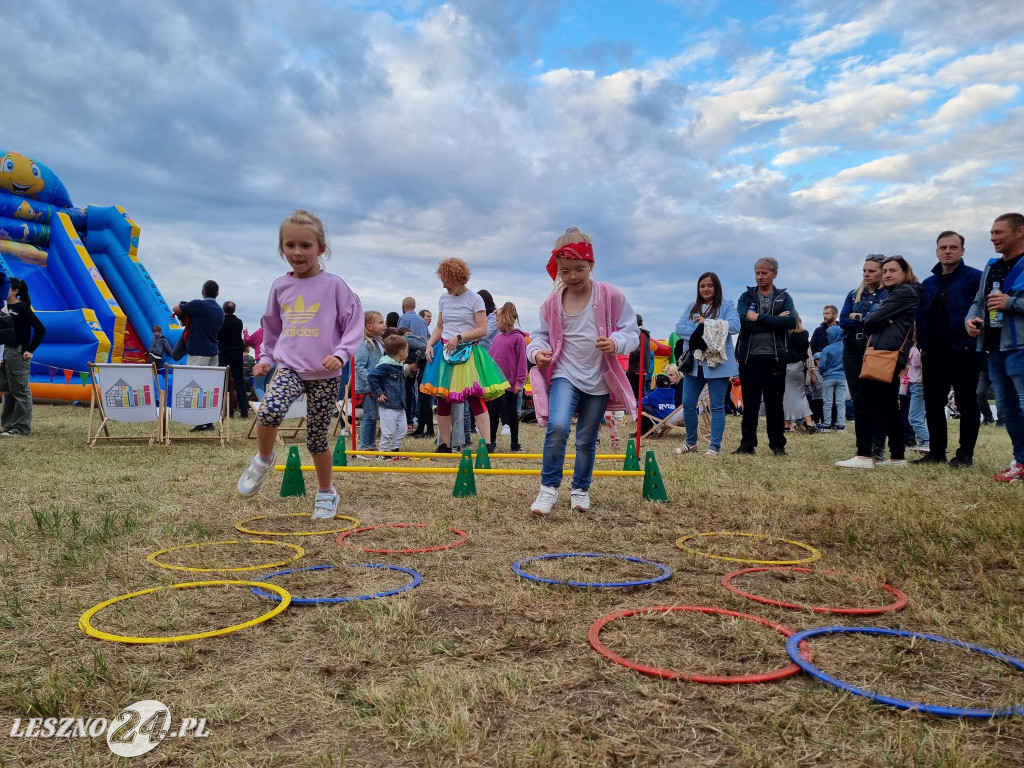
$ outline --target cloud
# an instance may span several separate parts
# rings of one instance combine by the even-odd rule
[[[5,17],[4,148],[36,156],[60,174],[76,203],[120,204],[142,227],[140,255],[169,301],[195,295],[203,279],[215,277],[253,326],[271,281],[285,269],[276,251],[278,223],[292,208],[307,207],[326,219],[335,255],[331,264],[371,307],[387,311],[409,293],[431,309],[441,288],[433,273],[440,258],[456,254],[471,263],[474,285],[517,302],[527,327],[551,284],[542,268],[554,237],[574,224],[595,236],[598,277],[621,285],[657,335],[668,335],[700,272],[713,266],[732,297],[749,281],[754,252],[781,255],[785,283],[802,302],[836,303],[856,281],[863,252],[919,252],[936,231],[951,226],[981,245],[993,212],[1012,207],[1024,157],[1021,93],[1022,29],[1015,7],[1000,0],[978,10],[949,0],[782,3],[770,18],[728,18],[712,0],[682,3],[689,27],[666,55],[643,62],[644,38],[604,26],[579,2],[459,0],[345,4],[308,0],[249,4],[171,0],[158,4],[41,0]],[[643,16],[642,2],[627,13]]]

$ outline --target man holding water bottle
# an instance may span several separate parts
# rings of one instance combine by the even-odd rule
[[[996,218],[990,231],[990,239],[997,254],[984,268],[978,293],[964,323],[969,335],[978,339],[978,350],[987,352],[989,375],[995,392],[997,412],[1004,423],[1012,443],[1013,460],[1008,468],[994,475],[993,479],[1000,482],[1024,481],[1024,410],[1020,401],[1024,395],[1024,258],[1024,214],[1008,213]]]

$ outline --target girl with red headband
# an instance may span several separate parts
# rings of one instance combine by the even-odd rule
[[[531,381],[538,424],[547,425],[544,445],[540,493],[530,509],[536,515],[547,516],[557,502],[571,422],[576,414],[576,455],[571,490],[571,509],[584,513],[590,510],[589,494],[599,432],[606,408],[627,410],[636,417],[636,402],[616,355],[626,355],[640,344],[635,312],[620,290],[609,284],[593,280],[594,254],[591,238],[573,226],[556,240],[546,270],[555,282],[555,289],[540,308],[540,327],[532,333],[527,356],[536,365]]]

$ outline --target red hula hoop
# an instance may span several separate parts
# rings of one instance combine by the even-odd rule
[[[588,639],[595,651],[616,663],[643,674],[665,678],[700,683],[723,684],[740,684],[770,682],[795,674],[800,668],[796,663],[764,673],[737,675],[706,675],[681,673],[674,670],[646,666],[632,661],[613,652],[600,641],[600,632],[609,623],[618,619],[638,615],[684,611],[724,615],[752,621],[775,630],[788,638],[795,634],[793,630],[759,617],[726,609],[689,605],[652,606],[617,612],[600,618],[589,628]],[[800,655],[810,662],[811,652],[808,642],[800,642]]]
[[[358,547],[345,541],[350,535],[383,528],[427,528],[427,524],[417,524],[403,523],[368,526],[359,528],[343,533],[336,538],[336,543],[341,546],[353,547],[367,553],[384,554],[414,554],[434,552],[453,548],[464,544],[468,537],[465,532],[452,528],[445,529],[458,537],[454,542],[438,546],[414,549],[375,549]]]
[[[793,566],[782,566],[778,567],[759,567],[736,570],[723,576],[720,583],[733,594],[761,603],[793,610],[808,610],[823,613],[850,615],[874,615],[902,609],[908,604],[908,596],[900,590],[882,582],[877,582],[877,585],[896,596],[896,601],[887,605],[876,607],[850,608],[822,606],[811,606],[775,600],[743,591],[731,583],[734,578],[746,574],[772,570],[781,571],[796,571],[806,573],[819,573],[825,575],[845,576],[857,581],[866,581],[853,574],[846,574],[833,571],[816,571],[812,569]]]

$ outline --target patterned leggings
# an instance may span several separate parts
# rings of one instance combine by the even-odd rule
[[[260,405],[256,418],[259,424],[269,427],[279,427],[292,403],[305,393],[307,397],[306,408],[307,429],[306,438],[307,447],[311,454],[325,453],[329,447],[329,426],[335,412],[338,389],[337,378],[317,380],[302,380],[294,370],[279,367]]]

